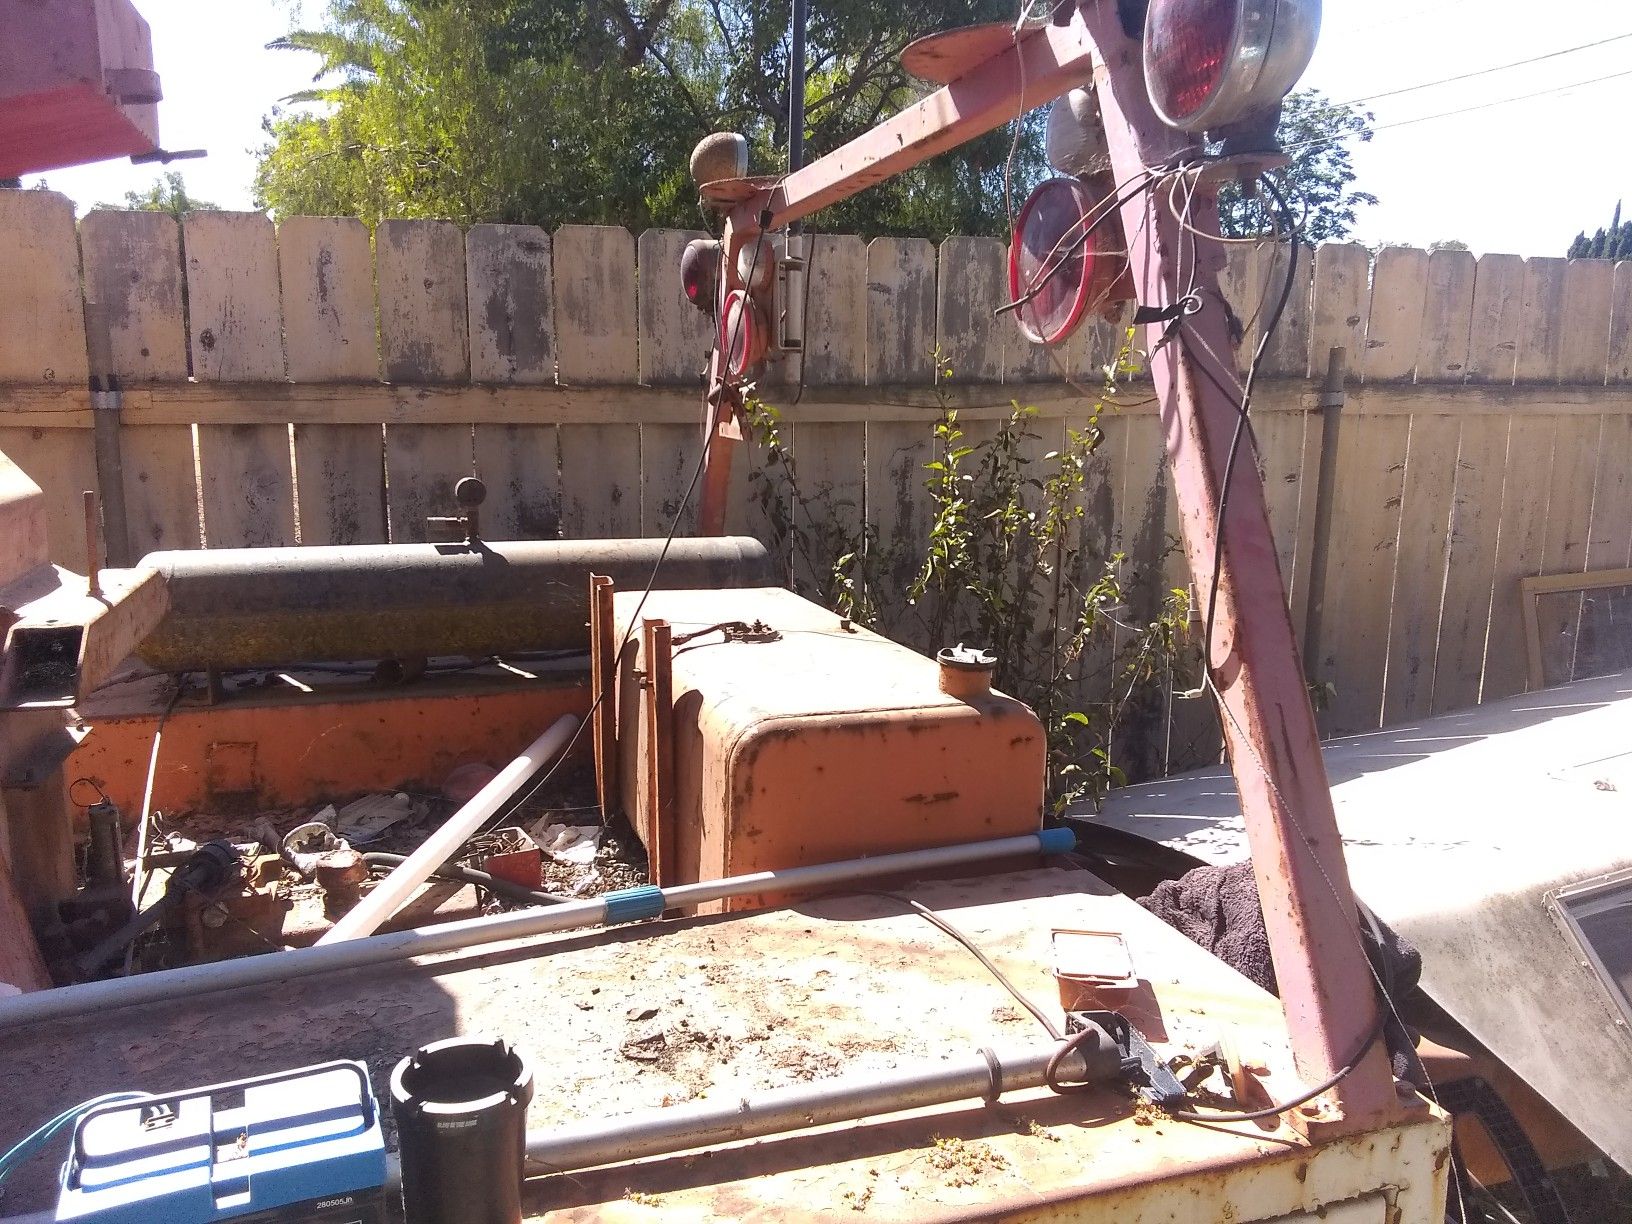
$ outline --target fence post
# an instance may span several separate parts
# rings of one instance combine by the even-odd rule
[[[117,386],[106,309],[100,302],[87,299],[83,306],[92,408],[94,452],[98,486],[100,490],[102,531],[107,566],[114,568],[128,567],[133,561],[125,503],[121,433],[122,392]]]
[[[1318,659],[1327,580],[1341,413],[1346,399],[1346,348],[1335,346],[1329,350],[1327,369],[1319,397],[1322,422],[1322,439],[1317,481],[1304,647],[1304,660]]]

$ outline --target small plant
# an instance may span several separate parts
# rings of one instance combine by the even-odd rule
[[[1194,663],[1186,634],[1191,608],[1186,590],[1152,590],[1150,576],[1136,576],[1125,553],[1095,551],[1086,508],[1089,474],[1104,436],[1099,423],[1104,399],[1052,450],[1042,441],[1039,410],[1014,402],[1005,418],[977,429],[961,419],[946,390],[952,371],[937,351],[939,409],[923,477],[933,515],[923,556],[904,558],[880,541],[875,525],[864,521],[855,500],[828,487],[803,487],[794,457],[780,434],[781,413],[752,398],[746,416],[763,458],[750,472],[751,488],[773,539],[766,542],[789,558],[793,589],[927,654],[959,641],[991,649],[997,658],[994,686],[1032,706],[1047,731],[1048,795],[1053,814],[1126,783],[1122,748],[1149,734],[1166,714],[1166,698]],[[1107,394],[1133,370],[1129,346],[1105,371]]]

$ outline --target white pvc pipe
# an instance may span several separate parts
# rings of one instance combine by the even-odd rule
[[[718,899],[767,892],[809,891],[872,877],[919,872],[1071,849],[1074,839],[1068,830],[1052,829],[1033,834],[846,861],[777,870],[661,890],[646,886],[579,902],[500,914],[378,935],[335,945],[310,947],[26,993],[0,1000],[0,1030],[155,1002],[164,1002],[237,988],[275,984],[331,972],[348,971],[429,955],[607,923],[632,921]]]
[[[368,937],[407,902],[412,893],[461,848],[467,839],[491,819],[520,786],[565,748],[580,720],[573,714],[561,717],[441,826],[402,863],[393,870],[316,942],[320,947]]]

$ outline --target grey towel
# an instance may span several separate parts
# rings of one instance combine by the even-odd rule
[[[1223,867],[1197,867],[1176,880],[1164,881],[1138,903],[1268,992],[1279,995],[1252,863],[1245,862]],[[1410,996],[1417,990],[1422,960],[1416,947],[1378,919],[1373,930],[1371,922],[1361,921],[1362,942],[1396,1009],[1407,1015],[1410,1011]],[[1384,1031],[1396,1075],[1423,1086],[1426,1082],[1414,1052],[1415,1034],[1391,1015]]]

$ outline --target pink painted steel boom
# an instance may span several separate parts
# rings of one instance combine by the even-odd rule
[[[1185,547],[1198,593],[1212,588],[1219,533],[1224,532],[1209,671],[1220,703],[1289,1030],[1300,1071],[1315,1084],[1353,1065],[1326,1097],[1320,1114],[1295,1119],[1308,1128],[1333,1133],[1374,1127],[1404,1109],[1376,1035],[1379,1013],[1372,973],[1359,938],[1355,905],[1255,461],[1244,454],[1224,496],[1226,455],[1240,415],[1233,347],[1218,279],[1222,263],[1214,189],[1203,182],[1196,190],[1188,221],[1199,232],[1193,256],[1163,189],[1136,195],[1121,207],[1133,279],[1144,304],[1164,307],[1193,292],[1203,304],[1174,342],[1158,343],[1164,326],[1148,326],[1146,339],[1181,516]],[[1125,184],[1168,161],[1192,140],[1160,123],[1148,101],[1138,43],[1126,37],[1112,3],[1084,0],[1068,24],[1030,33],[906,110],[738,205],[728,219],[725,267],[733,269],[737,250],[763,228],[784,226],[992,129],[1092,78],[1096,81],[1116,179]],[[716,436],[704,485],[703,529],[720,529],[732,439],[730,390],[716,383],[708,404]],[[1190,271],[1178,282],[1181,242]]]

